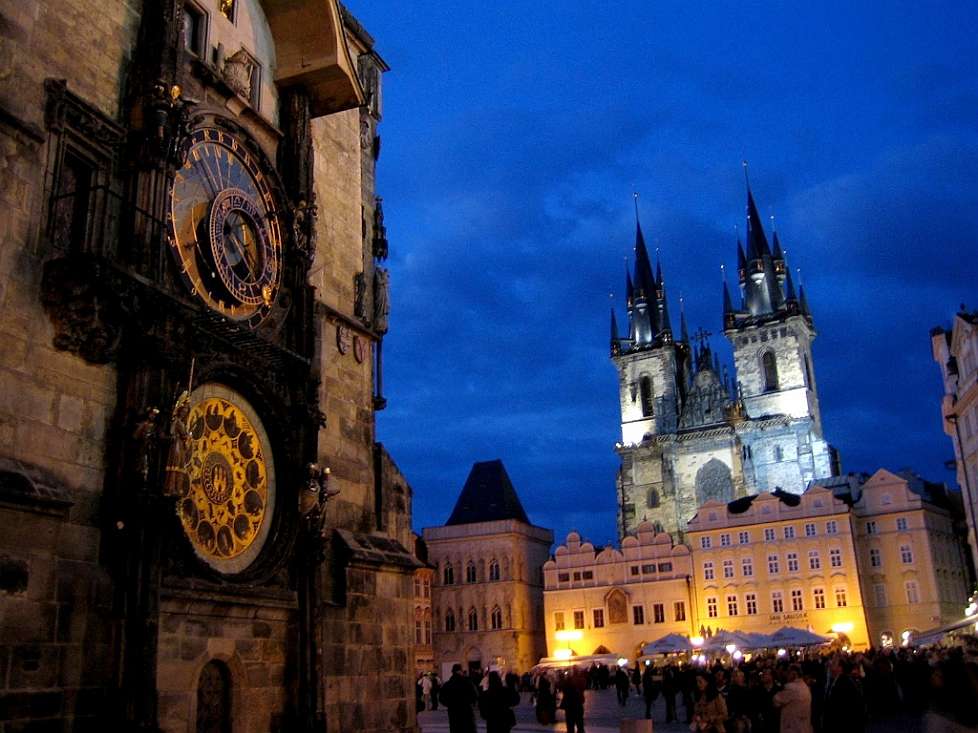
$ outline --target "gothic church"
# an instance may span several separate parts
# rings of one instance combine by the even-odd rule
[[[796,290],[776,232],[769,245],[750,188],[747,192],[747,248],[738,240],[739,308],[735,305],[725,281],[723,285],[723,332],[733,348],[734,373],[730,375],[713,352],[703,331],[690,338],[683,313],[677,338],[673,333],[661,264],[657,261],[654,274],[640,223],[636,224],[634,274],[626,273],[628,332],[620,336],[614,309],[611,314],[611,355],[619,375],[622,440],[616,447],[621,460],[617,483],[619,537],[633,534],[643,520],[683,542],[686,525],[701,504],[710,500],[731,501],[766,490],[801,494],[810,481],[839,473],[835,452],[823,436],[811,348],[816,333],[803,288]]]

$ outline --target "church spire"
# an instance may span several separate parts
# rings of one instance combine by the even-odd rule
[[[725,329],[733,327],[735,319],[735,313],[725,274],[725,267],[721,264],[722,282],[723,306],[723,321]]]
[[[610,346],[611,356],[615,357],[619,355],[621,350],[621,346],[616,316],[613,305],[610,310]]]
[[[680,304],[680,339],[682,343],[689,344],[689,337],[687,324],[684,307],[684,297],[680,294],[679,302]]]

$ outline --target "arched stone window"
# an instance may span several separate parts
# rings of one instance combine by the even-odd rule
[[[503,617],[502,610],[496,605],[492,610],[490,618],[490,623],[491,629],[496,630],[503,628]]]
[[[456,618],[454,613],[450,608],[445,615],[444,624],[444,628],[446,632],[454,632],[456,628]]]
[[[467,618],[468,623],[467,627],[468,631],[478,631],[478,613],[474,607],[469,610]]]
[[[201,670],[197,687],[196,733],[231,733],[231,685],[230,672],[226,664],[218,660],[210,660]]]
[[[421,607],[416,607],[415,612],[415,645],[421,645],[423,637],[422,629],[423,625],[423,615]]]
[[[500,580],[500,565],[496,559],[491,559],[489,566],[489,581],[496,581]]]
[[[649,417],[653,416],[654,408],[654,400],[651,377],[646,376],[640,377],[640,390],[642,413],[644,417]]]
[[[443,571],[443,585],[454,585],[454,570],[450,562],[445,564]]]
[[[779,387],[778,372],[777,367],[776,356],[773,351],[768,350],[764,352],[761,359],[764,382],[764,392],[778,391]]]
[[[466,567],[465,583],[477,583],[477,574],[475,562],[469,561]]]
[[[658,508],[660,505],[660,496],[658,490],[653,488],[649,490],[647,502],[648,508]]]

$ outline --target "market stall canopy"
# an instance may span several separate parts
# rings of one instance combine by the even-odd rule
[[[757,632],[737,632],[742,636],[744,636],[749,642],[742,648],[749,649],[760,649],[774,646],[771,639],[770,635]]]
[[[910,643],[915,646],[924,646],[934,644],[940,642],[948,634],[954,631],[971,628],[972,633],[978,629],[978,615],[970,615],[950,624],[937,628],[911,635]]]
[[[770,635],[770,646],[787,647],[797,647],[818,645],[828,643],[832,641],[830,637],[819,635],[804,629],[786,626],[779,629]]]
[[[729,646],[735,646],[739,649],[750,648],[750,639],[746,634],[733,631],[719,630],[706,640],[701,648],[705,651],[713,651],[724,650]]]
[[[531,672],[536,673],[553,669],[566,669],[576,667],[587,668],[594,664],[602,664],[608,666],[617,666],[618,662],[622,657],[614,654],[601,654],[597,655],[574,656],[566,658],[546,657],[540,659],[537,665],[532,668]]]
[[[688,637],[682,635],[677,633],[671,633],[642,647],[642,656],[650,656],[658,654],[680,653],[690,651],[694,648]]]

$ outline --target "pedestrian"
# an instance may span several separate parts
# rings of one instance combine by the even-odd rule
[[[825,690],[823,712],[823,730],[833,733],[858,733],[864,729],[864,702],[861,694],[852,677],[852,665],[847,659],[837,656],[831,660],[829,667],[829,678]]]
[[[643,696],[645,703],[645,718],[652,720],[652,711],[655,701],[659,695],[660,687],[654,676],[655,671],[653,666],[647,663],[645,670],[642,676],[642,686]]]
[[[664,668],[663,672],[662,691],[666,707],[666,723],[678,721],[676,710],[677,676],[675,668],[670,664]]]
[[[625,672],[623,668],[619,666],[615,672],[614,681],[617,697],[618,704],[623,707],[627,704],[627,700],[629,695],[629,675]]]
[[[642,672],[639,664],[636,660],[635,668],[631,671],[631,680],[635,688],[635,695],[642,695],[641,683],[642,681]]]
[[[543,725],[548,725],[554,723],[556,718],[556,699],[550,681],[545,675],[541,675],[539,679],[536,694],[536,704],[535,709],[537,721]]]
[[[728,716],[725,702],[722,696],[718,693],[714,682],[705,672],[698,674],[695,678],[696,690],[694,712],[691,729],[701,733],[725,733],[725,724]]]
[[[584,713],[586,678],[583,672],[573,670],[562,679],[559,688],[562,694],[560,706],[565,712],[566,728],[567,733],[585,733],[584,722]]]
[[[512,708],[519,703],[519,692],[510,686],[504,686],[499,672],[493,671],[488,674],[487,690],[479,697],[479,708],[481,717],[486,721],[486,733],[509,733],[516,724],[516,717]]]
[[[747,733],[750,729],[752,698],[746,684],[744,671],[738,668],[732,671],[726,695],[726,701],[729,717],[727,725],[728,733]]]
[[[430,675],[432,683],[431,690],[431,702],[433,711],[438,709],[440,688],[441,688],[440,680],[435,672],[431,672]]]
[[[452,668],[452,674],[449,680],[441,687],[440,700],[448,711],[450,733],[476,733],[476,724],[474,712],[474,707],[478,700],[478,694],[475,687],[469,678],[462,674],[462,665],[455,663]]]
[[[428,674],[423,674],[419,681],[419,684],[421,688],[422,698],[422,710],[426,710],[431,709],[431,703],[432,681]]]
[[[774,695],[773,701],[775,706],[780,708],[780,733],[813,733],[811,720],[812,700],[811,692],[801,676],[801,668],[796,664],[791,664],[787,671],[787,682],[782,690]]]

